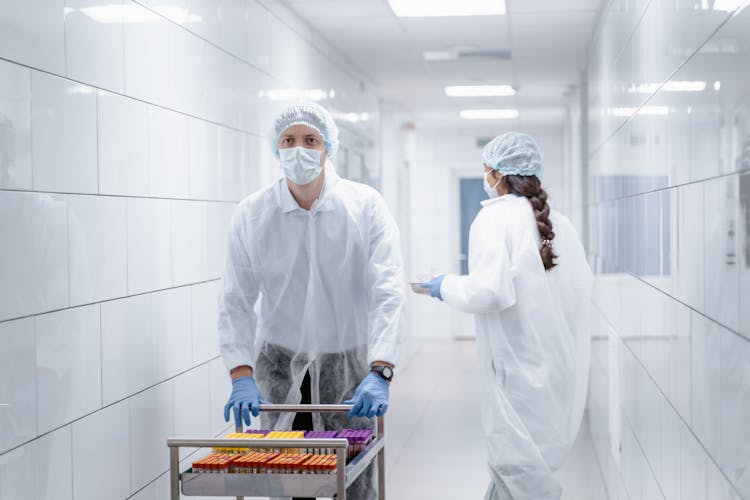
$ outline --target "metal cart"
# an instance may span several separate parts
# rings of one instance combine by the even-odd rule
[[[235,497],[239,500],[247,496],[314,497],[333,498],[335,494],[338,500],[346,500],[346,488],[377,458],[379,500],[385,500],[385,452],[384,417],[378,417],[373,432],[374,438],[350,463],[346,464],[348,441],[342,438],[328,439],[305,439],[273,440],[274,448],[334,448],[337,458],[336,474],[245,474],[233,473],[219,474],[193,473],[191,468],[180,474],[179,448],[254,448],[267,448],[270,440],[258,439],[195,439],[169,438],[166,443],[170,450],[170,466],[171,500],[179,500],[181,487],[182,493],[189,496],[222,496]],[[352,405],[288,405],[266,404],[261,406],[261,411],[272,412],[324,413],[328,412],[343,413],[350,411]],[[242,432],[241,425],[236,431]]]

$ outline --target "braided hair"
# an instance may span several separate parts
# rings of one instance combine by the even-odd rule
[[[545,270],[547,271],[555,267],[557,256],[554,252],[552,245],[552,241],[555,236],[552,224],[549,218],[550,208],[547,199],[548,197],[546,191],[542,188],[539,178],[534,175],[529,176],[513,175],[507,175],[502,178],[508,191],[527,198],[530,202],[533,208],[538,230],[542,241],[540,252],[541,257]]]

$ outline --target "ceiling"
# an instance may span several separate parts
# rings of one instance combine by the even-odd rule
[[[564,94],[579,81],[580,73],[586,67],[586,51],[593,32],[602,0],[506,0],[506,15],[432,18],[397,18],[385,0],[284,0],[282,1],[374,80],[382,97],[399,101],[414,113],[418,123],[425,125],[467,125],[458,116],[459,110],[469,108],[517,108],[520,113],[517,123],[524,126],[562,123],[564,108]],[[443,86],[462,84],[513,84],[519,92],[514,96],[482,98],[445,97]],[[422,52],[454,49],[510,51],[510,59],[463,58],[451,61],[425,61]]]

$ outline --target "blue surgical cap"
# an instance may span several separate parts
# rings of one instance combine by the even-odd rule
[[[315,103],[306,103],[291,106],[282,111],[275,119],[268,136],[273,154],[277,157],[279,156],[279,140],[283,132],[295,125],[305,125],[317,131],[322,137],[326,146],[326,153],[329,158],[334,157],[339,148],[338,129],[330,113],[323,107]]]
[[[494,138],[484,147],[482,155],[486,165],[504,175],[536,176],[542,180],[543,167],[538,146],[529,135],[517,132],[508,132]]]

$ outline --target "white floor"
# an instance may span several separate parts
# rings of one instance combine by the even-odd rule
[[[420,341],[405,370],[399,372],[392,386],[386,431],[387,469],[387,500],[442,499],[482,500],[489,481],[489,475],[486,469],[484,441],[480,423],[474,341]],[[584,426],[568,462],[559,473],[564,489],[563,500],[605,500],[606,495],[587,430]]]

